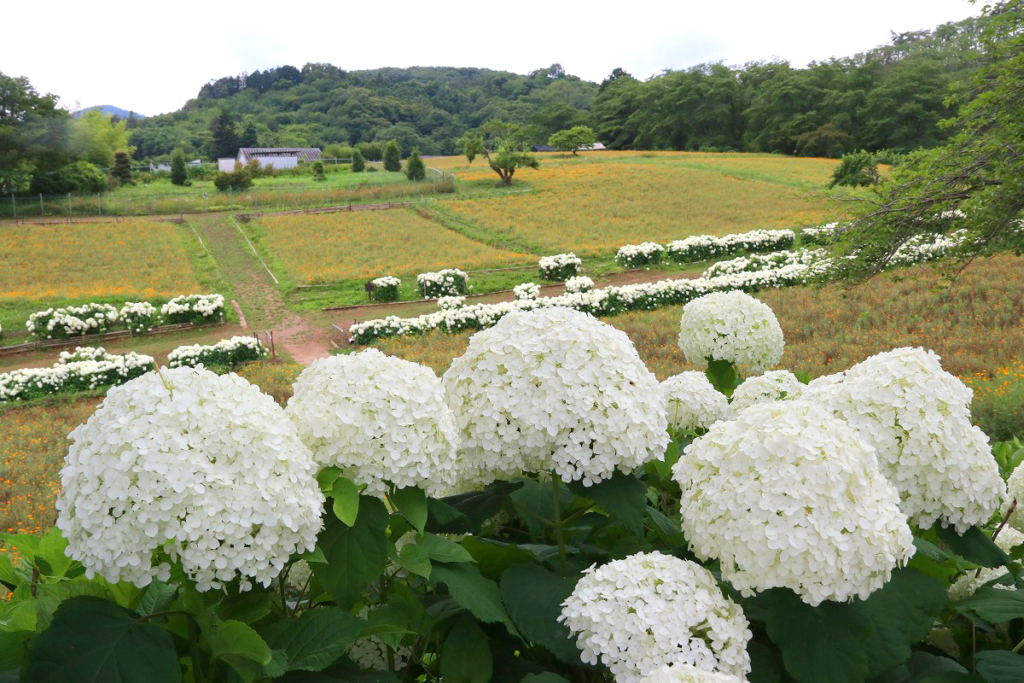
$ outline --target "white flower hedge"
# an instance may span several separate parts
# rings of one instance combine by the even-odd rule
[[[540,296],[541,289],[540,285],[530,282],[517,285],[513,289],[515,299],[520,300],[529,300],[536,299]]]
[[[595,284],[592,278],[585,276],[575,276],[566,280],[564,287],[566,293],[580,293],[587,292],[593,289]]]
[[[206,295],[194,294],[175,297],[161,307],[161,313],[168,323],[191,323],[195,324],[223,320],[225,300],[221,294],[212,294]]]
[[[169,367],[193,367],[199,365],[211,366],[211,365],[232,367],[243,362],[263,359],[268,356],[270,352],[255,336],[235,336],[210,345],[187,345],[176,348],[168,356],[167,363]]]
[[[832,243],[838,235],[839,231],[839,225],[836,221],[817,227],[803,228],[800,233],[801,242],[805,244],[826,246]]]
[[[399,297],[399,288],[402,282],[399,278],[392,276],[383,276],[374,279],[371,281],[374,287],[370,294],[371,301],[381,303],[397,301]]]
[[[652,242],[644,242],[637,245],[626,245],[621,247],[616,253],[615,260],[626,268],[636,268],[660,263],[661,259],[665,252],[665,247],[659,244]]]
[[[583,262],[572,252],[542,257],[539,261],[540,277],[545,280],[554,281],[564,281],[578,274]]]
[[[700,235],[670,242],[666,248],[667,257],[674,262],[681,263],[698,262],[721,256],[729,256],[743,252],[768,252],[789,249],[795,241],[795,233],[791,230],[754,230],[748,232],[722,236]]]
[[[120,321],[134,334],[140,334],[151,331],[157,323],[157,308],[148,302],[126,302],[119,312]]]
[[[417,282],[421,296],[425,299],[434,299],[446,296],[454,296],[463,295],[467,292],[468,275],[460,269],[445,269],[440,271],[423,273],[417,276]]]
[[[465,305],[466,297],[464,296],[445,296],[437,298],[437,305],[440,310],[448,310],[460,308]]]
[[[84,305],[53,309],[53,308],[31,314],[26,324],[28,332],[38,338],[47,340],[102,333],[118,321],[118,310],[113,306],[108,304],[90,303]]]
[[[148,302],[126,302],[119,310],[111,304],[95,303],[59,308],[51,308],[31,314],[26,324],[29,333],[42,340],[61,339],[103,333],[120,324],[136,334],[146,333],[161,322],[174,323],[203,323],[224,320],[224,299],[221,294],[208,295],[183,295],[172,299],[162,306],[158,315],[156,307]]]
[[[122,354],[109,354],[101,347],[78,347],[73,353],[61,352],[59,361],[53,367],[20,369],[0,374],[0,403],[28,400],[41,397],[81,391],[88,391],[124,383],[153,369],[155,365],[152,357],[134,353]]]

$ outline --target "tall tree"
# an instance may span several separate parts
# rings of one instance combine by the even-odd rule
[[[242,148],[251,147],[259,147],[258,138],[258,134],[254,123],[250,120],[245,126],[238,140],[238,147]]]
[[[391,172],[397,172],[401,171],[401,153],[397,141],[393,139],[385,144],[383,151],[383,165],[385,170]]]
[[[57,169],[66,162],[65,150],[69,129],[69,117],[67,112],[57,107],[58,98],[54,95],[41,95],[25,77],[9,77],[0,72],[0,195],[27,190],[33,176],[38,171],[44,172]]]
[[[121,186],[134,184],[133,177],[132,163],[129,154],[123,151],[115,152],[115,159],[111,174],[118,182]]]
[[[483,128],[486,137],[483,154],[490,167],[500,178],[499,186],[511,186],[515,172],[520,168],[539,168],[539,163],[536,157],[529,153],[530,143],[533,137],[533,131],[529,127],[499,120],[491,120]]]
[[[182,149],[178,148],[172,153],[170,177],[172,184],[179,186],[183,186],[187,184],[188,178],[184,152]]]
[[[222,109],[218,115],[213,119],[210,125],[210,132],[212,137],[210,145],[210,154],[214,159],[227,158],[235,158],[238,152],[239,144],[239,137],[237,133],[235,121],[231,116],[227,109]]]
[[[419,148],[414,148],[407,159],[406,168],[406,175],[409,180],[414,181],[420,181],[424,179],[426,174],[426,170],[425,165],[420,156]]]
[[[596,141],[596,137],[594,131],[590,128],[586,126],[574,126],[574,127],[554,133],[549,138],[548,144],[556,148],[561,151],[571,151],[575,157],[580,149],[593,146]]]
[[[357,173],[365,171],[365,160],[362,154],[358,148],[353,148],[352,153],[352,160],[351,167],[352,171]]]

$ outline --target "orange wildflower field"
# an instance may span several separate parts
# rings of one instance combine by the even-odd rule
[[[118,222],[86,222],[66,224],[0,224],[0,308],[12,302],[38,302],[42,308],[65,303],[104,299],[152,299],[199,291],[200,287],[183,243],[182,229],[168,222],[129,220]]]
[[[470,239],[408,209],[377,210],[305,215],[289,215],[264,218],[250,227],[284,268],[301,283],[317,284],[390,275],[410,277],[423,272],[445,268],[477,269],[526,264],[536,260],[535,256],[498,249]]]

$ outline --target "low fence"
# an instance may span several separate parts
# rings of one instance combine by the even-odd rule
[[[56,348],[65,348],[139,336],[219,326],[226,324],[223,320],[218,322],[201,324],[183,323],[158,326],[141,334],[133,333],[129,330],[119,330],[95,334],[85,335],[62,339],[32,341],[14,345],[0,346],[0,356],[12,355],[34,351]]]
[[[29,196],[0,197],[0,218],[31,221],[49,217],[72,219],[76,217],[162,215],[224,211],[257,212],[321,206],[392,203],[404,198],[416,198],[455,192],[455,176],[432,174],[426,181],[414,182],[369,183],[349,186],[255,187],[244,190],[212,191],[196,191],[164,194],[104,193],[91,195]]]

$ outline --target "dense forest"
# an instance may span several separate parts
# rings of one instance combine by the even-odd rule
[[[180,111],[129,123],[137,158],[165,155],[181,144],[189,155],[210,154],[210,122],[223,110],[228,110],[241,129],[253,125],[260,146],[352,144],[397,139],[405,152],[417,146],[426,154],[453,154],[457,137],[493,118],[533,125],[539,143],[552,133],[574,125],[590,125],[608,147],[623,149],[709,149],[764,151],[790,154],[837,156],[854,149],[903,151],[938,144],[944,136],[937,124],[956,109],[946,103],[979,64],[979,37],[985,18],[972,18],[931,29],[894,35],[890,43],[861,54],[795,68],[786,62],[760,62],[737,66],[715,63],[668,71],[643,81],[618,68],[599,85],[568,75],[559,64],[524,75],[478,68],[422,67],[348,71],[326,64],[288,66],[210,81]]]

